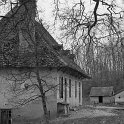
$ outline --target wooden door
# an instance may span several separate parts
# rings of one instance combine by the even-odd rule
[[[99,103],[103,103],[103,96],[99,96]]]
[[[11,119],[12,121],[11,116],[11,109],[1,109],[1,124],[12,124]]]

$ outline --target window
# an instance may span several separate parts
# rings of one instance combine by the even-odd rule
[[[71,97],[71,79],[69,79],[69,97]]]
[[[79,81],[79,104],[81,101],[81,83]]]
[[[68,96],[67,91],[67,78],[65,78],[65,102],[67,102],[67,94]]]
[[[63,98],[63,77],[60,77],[59,80],[59,97],[62,98]]]
[[[77,82],[75,80],[75,99],[77,96]]]
[[[11,119],[12,121],[11,116],[11,109],[1,109],[1,120],[0,118],[1,122],[0,124],[11,124]]]

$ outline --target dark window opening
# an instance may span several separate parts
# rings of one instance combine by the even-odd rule
[[[67,102],[67,78],[65,78],[65,102]]]
[[[59,80],[59,97],[62,98],[63,98],[63,77],[60,77]]]
[[[77,96],[77,82],[75,80],[75,99]]]
[[[79,104],[81,101],[81,83],[79,81]]]
[[[71,97],[71,79],[69,79],[69,97]]]

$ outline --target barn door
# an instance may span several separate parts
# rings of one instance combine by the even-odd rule
[[[99,96],[99,103],[103,103],[103,96]]]
[[[11,116],[11,109],[1,109],[1,124],[12,124],[11,119],[12,121]]]

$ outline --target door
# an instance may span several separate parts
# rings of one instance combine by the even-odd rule
[[[103,103],[103,96],[99,96],[99,103]]]
[[[12,124],[11,121],[12,120],[11,117],[11,109],[1,109],[1,124]]]

